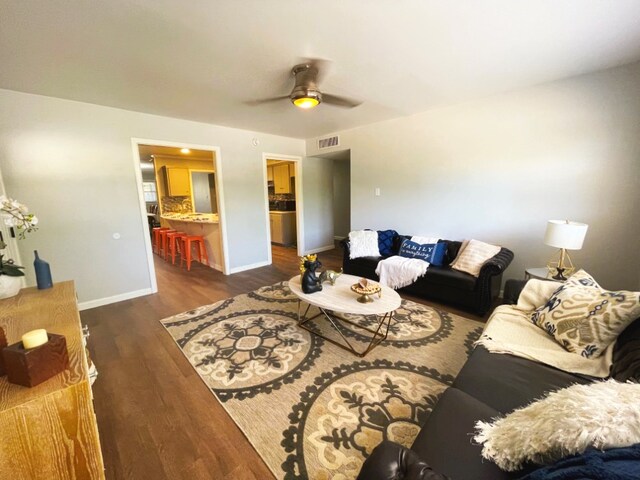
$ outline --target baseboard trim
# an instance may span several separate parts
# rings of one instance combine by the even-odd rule
[[[151,288],[143,289],[125,293],[103,298],[78,303],[78,309],[81,311],[127,300],[155,293]]]
[[[326,251],[336,248],[335,245],[331,244],[333,245],[329,245],[308,250],[304,253],[305,255],[323,252]]]
[[[233,268],[229,270],[229,274],[239,273],[244,271],[262,267],[267,266],[271,264],[271,262],[267,261],[263,261],[265,262],[260,262]]]

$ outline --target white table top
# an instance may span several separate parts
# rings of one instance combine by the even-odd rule
[[[335,285],[325,282],[321,291],[310,294],[306,294],[302,291],[300,274],[289,280],[288,286],[294,294],[302,300],[312,305],[335,312],[365,315],[381,315],[399,309],[402,299],[396,291],[386,286],[381,285],[382,291],[382,297],[378,299],[378,294],[371,295],[373,302],[364,304],[357,301],[359,295],[351,290],[351,285],[358,283],[359,277],[346,274],[342,274],[337,279]]]

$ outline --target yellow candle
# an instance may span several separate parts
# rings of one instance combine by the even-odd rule
[[[37,330],[30,331],[26,333],[22,336],[22,341],[24,349],[29,349],[37,347],[44,344],[48,341],[48,337],[46,329],[35,329]]]

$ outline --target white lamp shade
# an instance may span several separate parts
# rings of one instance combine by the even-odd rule
[[[562,248],[570,250],[578,250],[582,248],[583,242],[588,228],[587,224],[562,220],[549,220],[547,226],[544,239],[544,244],[558,248]]]

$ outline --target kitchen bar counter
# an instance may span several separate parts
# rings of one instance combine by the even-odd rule
[[[204,237],[210,267],[220,271],[223,270],[222,266],[223,262],[220,230],[218,215],[212,214],[202,214],[197,216],[185,214],[175,215],[161,215],[162,226],[166,226],[189,235],[200,235]],[[197,261],[197,257],[194,250],[192,256],[193,260]]]
[[[166,214],[161,216],[162,219],[169,221],[176,221],[194,223],[202,223],[217,224],[219,223],[219,219],[218,215],[214,214]]]

